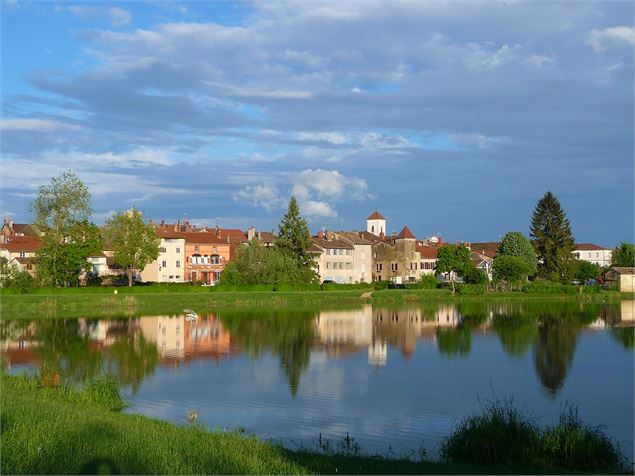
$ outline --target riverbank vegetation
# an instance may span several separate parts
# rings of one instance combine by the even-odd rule
[[[324,454],[306,451],[293,451],[271,442],[262,441],[238,431],[225,432],[208,430],[198,426],[183,427],[145,417],[119,413],[118,388],[108,379],[98,379],[81,390],[48,384],[31,377],[13,377],[3,374],[2,422],[3,472],[7,474],[431,474],[578,473],[617,473],[623,470],[619,451],[599,430],[586,427],[574,415],[552,428],[538,430],[532,422],[522,423],[521,417],[510,408],[485,409],[477,423],[473,418],[462,423],[443,445],[443,462],[352,455],[345,452]],[[542,458],[511,459],[521,444],[529,440],[533,452],[542,447]],[[481,446],[465,449],[467,435]],[[493,442],[488,442],[493,430],[501,431]]]

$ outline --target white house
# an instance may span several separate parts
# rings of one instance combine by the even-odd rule
[[[577,259],[593,263],[603,267],[609,266],[611,263],[612,250],[592,243],[577,243],[573,254]]]

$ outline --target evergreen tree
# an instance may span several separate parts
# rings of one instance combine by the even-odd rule
[[[566,280],[571,271],[570,264],[573,258],[572,252],[574,248],[574,239],[571,232],[570,224],[558,200],[551,192],[547,192],[544,197],[539,200],[533,213],[531,224],[530,235],[533,240],[533,245],[539,260],[538,275],[544,278]]]
[[[293,195],[289,202],[287,211],[283,217],[279,225],[279,232],[275,241],[275,245],[277,249],[295,259],[300,270],[306,271],[307,281],[313,281],[315,277],[313,270],[314,266],[314,257],[308,250],[312,243],[311,237],[306,220],[301,217],[298,202]]]

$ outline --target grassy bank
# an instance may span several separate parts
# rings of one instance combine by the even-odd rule
[[[192,309],[200,313],[211,312],[216,309],[232,307],[236,308],[251,307],[286,307],[326,309],[333,307],[359,306],[362,302],[371,302],[375,304],[415,304],[429,302],[453,302],[527,300],[558,300],[598,302],[632,298],[631,294],[608,291],[592,294],[575,295],[569,294],[528,294],[521,292],[493,292],[480,295],[452,295],[448,289],[388,289],[376,291],[368,298],[370,290],[363,288],[348,289],[344,287],[323,291],[261,291],[257,290],[239,291],[212,291],[208,288],[193,286],[140,286],[136,287],[115,289],[97,287],[58,289],[37,289],[35,293],[15,294],[7,290],[0,291],[0,310],[4,318],[18,319],[93,317],[120,317],[144,315],[178,314],[184,309]]]
[[[36,380],[3,375],[2,380],[2,474],[278,474],[470,474],[488,472],[485,468],[473,466],[341,455],[326,455],[308,452],[290,451],[279,446],[237,433],[211,432],[199,427],[180,427],[164,422],[140,416],[124,414],[114,411],[119,406],[107,384],[96,384],[105,395],[103,401],[95,396],[87,398],[82,391],[71,391],[54,388],[41,388]]]
[[[83,390],[74,390],[61,387],[42,387],[40,381],[33,378],[2,375],[2,474],[332,474],[492,474],[613,472],[611,448],[600,447],[594,461],[607,462],[590,466],[591,472],[578,465],[566,469],[540,459],[541,466],[536,466],[531,459],[506,460],[498,453],[499,461],[491,461],[492,448],[503,443],[509,445],[509,438],[523,445],[529,436],[509,435],[508,422],[495,421],[496,428],[503,436],[490,442],[492,422],[485,417],[485,428],[469,438],[482,446],[465,451],[466,422],[446,443],[446,462],[418,461],[343,454],[320,454],[313,452],[288,450],[281,446],[235,432],[213,432],[197,426],[182,427],[145,417],[119,413],[122,404],[115,383],[107,379],[90,384]],[[471,464],[477,454],[482,464]],[[554,453],[553,461],[560,461],[559,453]],[[463,459],[468,463],[451,462]],[[563,448],[566,454],[567,446],[564,440]]]

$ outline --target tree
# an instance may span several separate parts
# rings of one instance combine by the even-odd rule
[[[46,238],[42,247],[38,252],[38,274],[41,281],[51,283],[56,286],[62,285],[71,286],[79,285],[80,274],[90,271],[91,265],[87,258],[100,252],[103,248],[103,240],[99,228],[86,220],[82,220],[73,224],[66,232],[64,241],[60,244]]]
[[[134,270],[142,270],[148,264],[158,258],[160,239],[156,235],[154,227],[144,222],[140,211],[132,209],[114,215],[106,221],[106,239],[111,245],[114,252],[114,261],[126,271],[128,276],[128,285],[132,286]]]
[[[612,251],[611,266],[618,267],[631,267],[635,266],[635,253],[633,244],[624,242],[623,242]]]
[[[279,228],[279,233],[275,240],[275,247],[282,252],[293,258],[297,263],[299,268],[307,271],[308,282],[314,281],[316,277],[313,270],[314,266],[314,256],[308,251],[312,242],[311,237],[306,220],[301,217],[298,202],[293,195],[289,202],[287,211],[280,221]]]
[[[247,246],[242,246],[238,249],[236,258],[226,266],[221,278],[221,284],[249,285],[254,284],[290,284],[303,283],[311,280],[312,275],[308,276],[298,265],[294,258],[276,247],[264,247],[257,238],[253,238]]]
[[[480,268],[477,268],[473,266],[466,274],[464,277],[464,281],[469,284],[487,284],[489,281],[489,279],[486,271]]]
[[[570,272],[570,263],[573,258],[572,252],[574,248],[574,239],[571,232],[570,224],[558,200],[551,192],[547,192],[544,197],[539,200],[533,213],[531,224],[530,235],[534,240],[533,245],[539,260],[538,275],[545,278],[566,281]]]
[[[94,250],[94,229],[90,229],[89,219],[92,212],[90,204],[90,194],[86,185],[72,171],[67,171],[58,176],[51,179],[50,185],[40,185],[37,196],[31,205],[31,209],[35,216],[35,223],[44,230],[43,245],[37,255],[38,263],[38,272],[46,281],[55,286],[67,285],[78,281],[79,275],[84,268],[78,265],[79,261],[85,260]],[[91,251],[88,255],[84,255],[87,250]]]
[[[505,282],[511,285],[519,284],[527,280],[530,269],[528,264],[524,257],[520,256],[497,255],[493,262],[494,280],[498,282]]]
[[[438,248],[436,270],[439,273],[448,273],[452,288],[452,294],[455,294],[455,281],[456,275],[461,276],[465,276],[473,268],[473,264],[470,258],[470,252],[468,248],[462,245],[444,245]]]
[[[600,275],[601,269],[599,265],[586,261],[582,260],[574,261],[575,278],[583,282],[585,282],[591,279],[596,279]]]
[[[527,264],[527,269],[528,275],[534,275],[537,271],[537,258],[536,253],[529,239],[522,232],[509,232],[505,234],[497,251],[497,255],[522,257]]]

